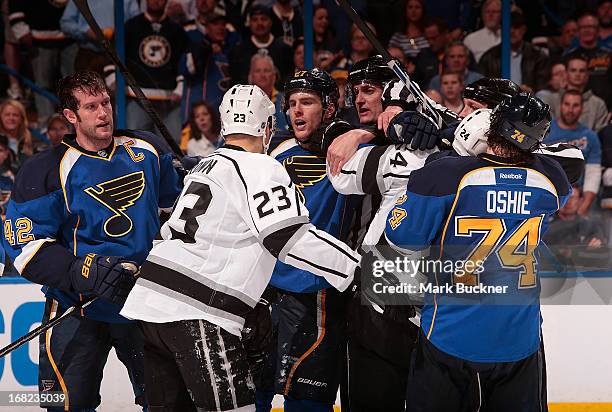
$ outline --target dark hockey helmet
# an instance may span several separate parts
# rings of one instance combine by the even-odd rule
[[[292,76],[287,79],[284,85],[283,111],[286,113],[289,108],[289,98],[293,92],[302,91],[314,92],[320,96],[324,111],[333,103],[336,111],[338,108],[339,93],[336,83],[329,73],[316,68],[311,70],[295,72]]]
[[[474,100],[487,106],[487,108],[493,109],[503,101],[521,93],[521,89],[517,84],[510,80],[498,78],[482,78],[466,86],[463,93],[463,97]]]
[[[358,84],[365,81],[378,84],[382,86],[388,82],[396,78],[395,74],[380,55],[377,55],[361,60],[355,63],[349,72],[348,79],[348,83],[353,87]]]
[[[538,98],[530,94],[522,93],[503,101],[493,110],[491,117],[491,130],[521,149],[527,151],[534,151],[549,131],[551,120],[550,107]]]

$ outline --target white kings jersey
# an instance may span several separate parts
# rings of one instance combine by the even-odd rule
[[[385,229],[387,216],[392,209],[397,198],[405,192],[409,177],[411,172],[423,167],[428,156],[439,150],[435,148],[427,151],[411,150],[404,144],[386,146],[371,146],[360,148],[346,163],[339,174],[334,176],[328,171],[329,178],[333,186],[341,194],[359,194],[382,195],[382,200],[380,206],[373,219],[362,243],[365,246],[378,244]]]
[[[185,185],[171,216],[160,231],[162,240],[156,242],[141,269],[141,274],[127,300],[121,314],[129,318],[158,323],[192,319],[203,319],[220,326],[231,333],[239,335],[244,323],[244,317],[257,303],[268,284],[277,259],[325,278],[332,286],[341,291],[348,287],[359,264],[360,256],[346,245],[332,236],[315,228],[309,221],[308,211],[301,202],[288,174],[281,164],[267,155],[246,152],[239,147],[226,145],[203,159],[185,178]]]

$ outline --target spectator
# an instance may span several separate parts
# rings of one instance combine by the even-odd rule
[[[599,189],[602,174],[601,169],[601,145],[598,137],[592,129],[579,122],[580,117],[583,109],[583,96],[578,90],[568,90],[563,93],[561,100],[560,115],[551,122],[551,127],[550,134],[545,138],[544,143],[566,142],[576,146],[581,149],[586,163],[584,177],[582,187],[584,193],[583,200],[578,210],[578,214],[583,215],[587,214],[591,205],[596,197]]]
[[[27,48],[30,59],[34,80],[38,86],[54,91],[56,80],[73,72],[76,44],[61,32],[59,22],[66,5],[45,2],[41,3],[34,0],[9,0],[9,20],[14,36],[20,44]],[[37,120],[39,125],[45,125],[49,117],[54,111],[54,105],[50,100],[36,92],[34,96],[38,116]]]
[[[351,48],[349,56],[341,58],[334,67],[349,71],[354,63],[365,59],[371,56],[374,50],[372,45],[358,27],[354,23],[351,28],[350,43]],[[372,24],[368,22],[365,22],[375,35],[376,31]]]
[[[182,27],[165,16],[165,7],[168,0],[146,0],[147,11],[127,21],[125,27],[125,40],[127,65],[134,77],[139,80],[139,84],[159,114],[171,134],[179,141],[181,127],[180,106],[183,90],[183,77],[179,75],[179,61],[187,49],[189,41]],[[150,118],[138,103],[132,91],[129,87],[127,93],[131,97],[128,101],[126,110],[127,124],[129,129],[153,130],[155,126]]]
[[[612,50],[612,0],[602,0],[597,10],[597,14],[599,21],[600,25],[599,34],[599,44],[603,47]]]
[[[427,96],[432,99],[435,103],[442,105],[443,103],[443,98],[441,94],[437,90],[433,89],[429,89],[425,91],[426,96]]]
[[[271,16],[272,20],[272,27],[271,32],[276,38],[281,39],[289,46],[292,47],[294,40],[303,35],[303,18],[298,8],[291,5],[291,0],[276,0],[271,8],[272,12]]]
[[[214,12],[210,12],[208,6],[212,3],[207,0],[197,1],[198,11],[197,19],[185,26],[187,36],[190,42],[187,54],[181,65],[181,72],[184,76],[185,82],[185,88],[181,104],[181,119],[183,125],[188,119],[192,103],[200,101],[208,101],[217,111],[223,95],[229,89],[231,82],[229,71],[229,60],[228,55],[231,49],[239,40],[239,34],[226,28],[226,21],[225,17]]]
[[[277,70],[271,57],[265,51],[261,51],[252,56],[249,69],[248,80],[249,84],[257,85],[266,93],[275,106],[276,112],[276,128],[282,130],[288,129],[282,108],[283,93],[277,90],[275,86],[277,78]]]
[[[559,92],[567,87],[567,72],[564,64],[560,63],[556,63],[551,66],[550,71],[550,78],[548,82],[548,89],[543,89],[537,92],[536,96],[546,101],[551,94]]]
[[[481,74],[468,69],[469,61],[469,51],[463,43],[455,42],[449,45],[445,54],[445,70],[449,72],[461,73],[463,77],[463,84],[470,84],[484,77]],[[431,80],[429,84],[430,89],[440,90],[440,76],[436,75]]]
[[[271,33],[272,23],[272,13],[270,9],[258,4],[254,4],[249,11],[249,27],[251,34],[248,38],[243,39],[230,53],[230,73],[233,83],[246,83],[249,70],[249,66],[252,56],[262,49],[266,49],[280,73],[281,81],[288,75],[292,68],[292,58],[291,47],[284,42],[281,38],[277,38]]]
[[[425,10],[428,15],[446,22],[449,28],[452,32],[450,36],[453,40],[459,39],[461,37],[463,30],[468,28],[471,13],[473,9],[472,2],[469,0],[440,0],[435,2],[431,1],[425,2]]]
[[[336,39],[335,33],[329,23],[329,14],[327,10],[324,6],[320,5],[314,8],[313,15],[313,33],[314,47],[316,51],[325,50],[334,53],[338,52],[341,48]]]
[[[394,58],[398,60],[406,70],[408,75],[412,78],[415,72],[416,66],[413,62],[412,59],[408,59],[404,54],[401,48],[394,46],[387,48],[388,53]]]
[[[104,75],[104,69],[110,62],[103,50],[99,47],[95,35],[84,18],[80,13],[73,0],[69,0],[60,21],[60,27],[62,32],[69,37],[75,39],[78,43],[78,50],[76,54],[74,66],[75,71],[92,70]],[[114,31],[114,0],[97,0],[88,3],[92,14],[98,24],[102,29],[107,39],[111,39]],[[124,0],[124,13],[126,21],[140,13],[138,4],[138,0]]]
[[[529,92],[534,92],[545,88],[546,86],[549,73],[549,68],[548,57],[542,49],[528,42],[524,41],[524,37],[527,30],[524,17],[521,12],[516,11],[511,13],[511,28],[510,32],[511,54],[511,72],[510,79],[521,86],[522,89]],[[501,45],[497,45],[492,48],[483,54],[479,63],[481,70],[485,77],[497,78],[501,77]]]
[[[304,47],[304,43],[303,38],[299,38],[294,42],[293,49],[293,60],[294,72],[298,71],[305,70]]]
[[[13,33],[9,19],[9,0],[1,0],[2,15],[4,31],[4,37],[3,54],[4,60],[7,66],[15,71],[19,72],[21,61],[19,51],[19,42]],[[23,92],[18,78],[8,75],[9,87],[6,91],[8,97],[12,99],[21,100],[23,99]]]
[[[605,104],[603,100],[595,95],[588,88],[588,80],[589,76],[586,60],[580,57],[572,57],[566,62],[567,78],[567,90],[575,90],[582,94],[583,98],[583,106],[581,115],[579,121],[586,126],[598,132],[608,121],[608,112]],[[553,114],[556,118],[560,114],[561,92],[557,92],[542,97],[545,102],[550,105]]]
[[[218,113],[218,109],[203,101],[193,103],[189,119],[189,138],[186,149],[187,156],[206,156],[222,145],[223,140],[220,134],[221,125]]]
[[[19,101],[12,99],[8,99],[0,104],[0,133],[8,138],[8,146],[13,152],[17,154],[17,163],[21,164],[25,158],[31,156],[34,152],[34,144],[33,137],[28,127],[28,121],[25,107]]]
[[[423,0],[407,0],[405,10],[406,24],[404,33],[398,32],[393,34],[389,42],[389,46],[397,46],[401,48],[406,56],[414,58],[418,55],[420,51],[428,47],[429,44],[423,35],[424,13],[424,9]]]
[[[596,16],[589,14],[585,14],[578,19],[578,46],[568,51],[566,55],[566,59],[577,57],[581,57],[587,60],[587,66],[589,70],[589,87],[593,93],[602,98],[606,103],[608,107],[612,107],[612,85],[608,76],[608,72],[612,64],[612,51],[598,46],[599,30],[599,22]]]
[[[54,146],[58,146],[62,141],[64,136],[65,135],[72,132],[70,125],[62,114],[56,113],[49,117],[47,124],[47,136],[53,147]]]
[[[0,212],[3,221],[5,216],[5,208],[6,204],[10,198],[13,186],[16,170],[15,159],[15,155],[8,146],[8,139],[5,135],[0,135]],[[2,249],[0,253],[5,253]]]
[[[584,201],[581,189],[578,185],[574,185],[572,192],[566,203],[551,220],[543,239],[548,245],[553,247],[556,257],[561,264],[572,267],[576,266],[585,267],[596,267],[607,261],[607,252],[601,248],[605,243],[605,236],[601,222],[582,216],[579,211]],[[592,253],[599,249],[603,253]]]
[[[601,208],[612,209],[612,124],[610,124],[603,128],[599,133],[599,137],[602,148],[602,166],[603,170],[602,177],[602,184],[603,188],[601,198]]]
[[[477,63],[485,52],[496,45],[500,44],[501,40],[500,30],[501,24],[501,0],[486,0],[482,8],[482,16],[484,27],[466,36],[464,43],[472,53]]]
[[[443,105],[452,111],[458,114],[464,109],[464,103],[462,98],[462,94],[464,87],[463,75],[461,73],[451,72],[442,73],[441,80],[441,86],[440,90],[443,98],[442,105]]]
[[[561,32],[559,37],[548,36],[548,46],[550,59],[554,62],[560,61],[564,53],[571,48],[572,42],[577,33],[578,29],[576,21],[572,19],[565,22],[561,27]]]
[[[426,86],[434,76],[439,75],[444,69],[443,65],[446,47],[450,42],[450,38],[447,24],[443,21],[437,18],[427,19],[424,25],[424,35],[430,46],[420,51],[415,60],[415,64],[417,68],[414,80],[421,85]]]

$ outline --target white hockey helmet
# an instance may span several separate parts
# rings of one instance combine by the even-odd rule
[[[452,145],[453,149],[461,156],[475,156],[485,152],[488,148],[486,133],[490,127],[491,109],[478,109],[464,118],[454,132],[454,139]]]
[[[235,85],[224,94],[222,102],[219,108],[221,123],[221,132],[223,136],[234,134],[244,134],[264,138],[264,147],[265,145],[265,135],[266,127],[269,123],[272,132],[274,127],[275,111],[274,105],[267,95],[257,86],[253,85]]]

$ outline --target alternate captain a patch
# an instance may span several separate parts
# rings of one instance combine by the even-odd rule
[[[145,188],[145,180],[143,171],[138,171],[86,188],[85,192],[103,205],[114,214],[104,222],[104,227],[105,232],[108,236],[115,237],[123,236],[132,230],[133,223],[130,217],[125,213],[126,209],[133,205],[141,196]]]
[[[283,165],[287,171],[292,180],[295,184],[302,202],[305,203],[305,198],[302,190],[306,187],[312,186],[316,183],[322,181],[326,176],[326,162],[324,157],[309,155],[300,155],[298,156],[291,156],[283,160]]]

